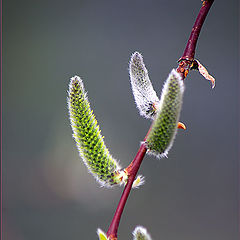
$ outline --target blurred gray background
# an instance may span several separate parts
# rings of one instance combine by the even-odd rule
[[[83,78],[90,101],[111,154],[120,161],[123,167],[127,166],[134,157],[150,125],[149,121],[139,116],[131,91],[128,73],[128,64],[131,54],[136,50],[142,53],[155,89],[160,96],[162,85],[171,69],[177,66],[177,62],[184,49],[194,21],[201,5],[200,0],[167,1],[135,0],[110,0],[92,1],[88,0],[48,1],[8,0],[3,2],[3,240],[62,240],[97,239],[96,231],[98,227],[107,231],[122,191],[119,187],[108,189],[100,188],[79,158],[78,153],[71,135],[66,101],[69,78],[77,73]],[[239,28],[238,19],[239,4],[237,0],[228,1],[216,0],[204,24],[197,47],[196,56],[216,79],[216,88],[211,91],[210,84],[197,72],[191,72],[185,82],[186,88],[181,119],[187,126],[187,131],[179,130],[175,143],[167,159],[158,160],[146,155],[140,170],[146,179],[146,184],[137,190],[133,190],[127,203],[119,228],[119,240],[132,239],[131,233],[137,224],[146,227],[154,240],[235,240],[239,239],[238,222],[238,186],[239,80]]]

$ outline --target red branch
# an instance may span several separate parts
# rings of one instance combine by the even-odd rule
[[[199,12],[193,27],[189,38],[186,47],[182,56],[179,60],[179,65],[177,69],[178,72],[181,73],[183,79],[186,77],[189,71],[189,68],[192,63],[194,59],[197,42],[201,29],[208,13],[214,1],[215,0],[206,0],[202,2],[202,6]]]
[[[150,128],[142,143],[135,157],[128,167],[126,169],[129,175],[128,181],[125,187],[121,197],[114,216],[112,220],[111,224],[108,230],[107,235],[108,236],[110,240],[117,240],[117,233],[122,213],[131,190],[134,181],[143,159],[147,150],[145,143],[145,141],[151,129],[151,126]]]
[[[130,173],[129,171],[129,176],[128,181],[125,187],[118,205],[114,216],[110,226],[108,230],[107,235],[111,240],[116,240],[117,238],[117,232],[121,217],[124,208],[129,195],[132,188],[132,185],[135,179],[137,173],[140,167],[142,161],[144,157],[147,150],[147,149],[144,143],[142,143],[138,151],[136,156],[133,161],[130,165],[132,166]]]
[[[119,202],[114,216],[107,232],[107,235],[110,240],[117,240],[117,233],[121,217],[127,200],[137,173],[147,150],[145,143],[143,142],[140,147],[134,159],[131,163],[126,169],[129,175],[128,181],[125,187]],[[189,68],[192,63],[194,59],[195,51],[198,38],[203,24],[210,8],[214,1],[215,0],[206,0],[202,2],[202,6],[196,19],[195,23],[193,27],[188,41],[186,47],[182,56],[179,60],[179,64],[177,70],[181,74],[183,79],[186,77],[189,71]],[[144,140],[145,141],[148,135],[148,133]],[[148,132],[150,132],[151,126]]]

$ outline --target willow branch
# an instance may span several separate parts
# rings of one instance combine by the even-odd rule
[[[194,24],[189,38],[182,56],[179,60],[179,65],[177,69],[178,72],[181,73],[183,79],[186,77],[189,71],[189,68],[192,63],[194,59],[196,46],[200,33],[202,27],[208,13],[214,1],[215,0],[204,0],[206,1],[202,1],[202,6],[197,16],[196,20]]]
[[[143,159],[147,150],[145,143],[142,143],[137,153],[137,154],[132,163],[131,171],[129,172],[129,176],[128,181],[125,187],[121,197],[114,216],[110,226],[108,230],[107,235],[109,238],[109,239],[113,240],[117,239],[117,234],[118,228],[123,211],[127,200],[129,195],[132,188],[132,185],[135,179],[137,173],[139,169]]]
[[[144,142],[148,135],[147,134],[138,151],[134,159],[131,163],[127,168],[127,171],[129,175],[128,181],[125,187],[119,202],[115,213],[111,223],[107,232],[107,235],[110,240],[117,240],[117,234],[120,221],[122,214],[136,176],[144,157],[147,150],[146,146]],[[205,20],[210,8],[214,1],[215,0],[206,0],[202,2],[202,6],[197,17],[193,27],[185,49],[183,55],[179,60],[179,64],[177,70],[181,75],[183,80],[187,75],[191,64],[194,59],[196,46],[199,35],[203,24]],[[151,127],[148,132],[149,133]]]

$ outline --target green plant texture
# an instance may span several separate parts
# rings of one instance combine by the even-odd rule
[[[83,82],[79,76],[72,77],[69,85],[68,100],[68,105],[69,113],[73,134],[80,156],[89,170],[92,175],[102,184],[100,185],[109,186],[120,183],[119,173],[120,167],[115,159],[110,155],[108,150],[104,142],[103,137],[100,130],[96,119],[90,107],[86,92],[85,93]]]
[[[151,130],[147,138],[146,142],[148,150],[148,153],[156,155],[158,157],[162,157],[166,156],[172,145],[177,132],[178,123],[181,109],[184,89],[184,84],[179,74],[174,68],[169,75],[164,85],[161,96],[160,101],[159,107]]]

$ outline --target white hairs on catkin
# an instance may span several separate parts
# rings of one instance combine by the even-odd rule
[[[135,101],[136,104],[140,114],[146,118],[151,118],[152,120],[154,116],[159,103],[159,98],[158,98],[156,93],[154,90],[151,82],[148,75],[148,72],[143,61],[143,57],[142,56],[139,52],[136,52],[132,54],[131,59],[129,65],[129,72],[132,89]]]
[[[145,228],[141,226],[137,226],[133,232],[133,240],[150,240],[152,239],[148,232],[147,232],[146,228]]]

